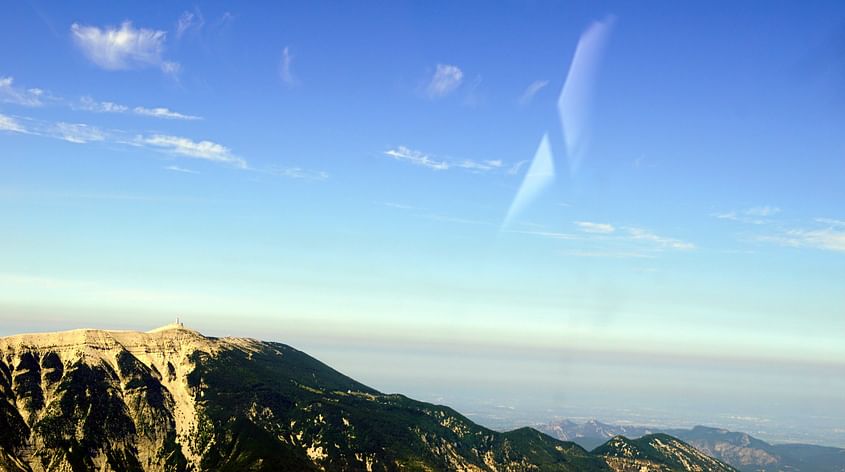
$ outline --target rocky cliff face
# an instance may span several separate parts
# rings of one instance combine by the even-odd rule
[[[187,385],[187,375],[196,369],[190,357],[197,349],[213,353],[229,347],[226,341],[212,342],[194,332],[176,327],[149,333],[80,330],[51,334],[13,336],[0,340],[0,429],[7,431],[0,446],[0,465],[11,470],[173,470],[197,462],[198,455],[190,446],[197,429],[195,390]]]
[[[177,325],[145,333],[92,330],[14,336],[0,339],[0,471],[142,471],[342,470],[589,471],[626,470],[627,464],[615,449],[592,455],[576,444],[555,440],[528,427],[502,434],[479,426],[449,408],[412,400],[400,395],[385,395],[353,380],[287,345],[236,338],[211,339]],[[667,467],[659,470],[700,470],[652,456],[650,464]]]

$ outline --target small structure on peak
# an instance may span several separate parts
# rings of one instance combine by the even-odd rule
[[[170,330],[183,330],[187,329],[177,316],[175,322],[162,326],[152,330],[148,331],[148,333],[153,333]]]

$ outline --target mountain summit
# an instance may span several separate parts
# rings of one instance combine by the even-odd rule
[[[208,338],[177,323],[147,332],[111,331],[88,329],[0,338],[0,471],[149,471],[338,470],[591,471],[628,470],[632,463],[615,442],[591,454],[574,443],[556,440],[528,427],[502,434],[479,426],[448,407],[419,402],[400,395],[383,394],[345,376],[313,358],[286,345],[243,338]],[[695,470],[732,471],[730,467],[711,459],[706,470],[675,452],[688,453],[687,445],[673,438],[661,438],[660,454],[649,454],[647,465],[669,471]]]

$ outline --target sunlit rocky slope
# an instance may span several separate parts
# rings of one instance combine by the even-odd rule
[[[403,396],[383,394],[345,376],[305,354],[286,345],[238,338],[210,338],[176,324],[147,333],[91,330],[0,337],[0,471],[85,471],[90,470],[141,471],[346,470],[589,471],[630,470],[634,464],[661,471],[728,471],[734,469],[699,453],[675,438],[661,436],[658,443],[620,447],[618,437],[591,453],[573,443],[556,440],[528,427],[502,434],[476,425],[450,408],[414,401]],[[629,453],[637,446],[645,451],[643,457]]]

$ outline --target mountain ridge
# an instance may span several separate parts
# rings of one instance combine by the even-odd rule
[[[806,444],[772,444],[754,437],[747,433],[731,431],[727,429],[699,425],[689,429],[679,428],[663,428],[608,424],[593,419],[579,424],[568,419],[543,425],[538,425],[538,429],[558,439],[574,441],[587,449],[598,447],[617,435],[623,434],[630,438],[637,438],[658,433],[669,434],[690,444],[703,453],[721,460],[743,471],[754,472],[798,471],[817,472],[845,472],[845,449],[832,447]]]
[[[612,449],[603,454],[593,454],[574,443],[557,440],[529,427],[501,433],[479,426],[449,407],[420,402],[398,394],[384,394],[348,377],[308,355],[284,344],[245,338],[212,338],[176,324],[145,332],[85,329],[51,333],[34,333],[0,338],[0,469],[19,472],[105,470],[170,471],[211,470],[317,470],[620,471]],[[702,470],[679,440],[657,464],[669,467],[660,470]],[[677,468],[678,460],[691,461],[695,468]],[[720,471],[733,471],[729,466],[716,462]]]

